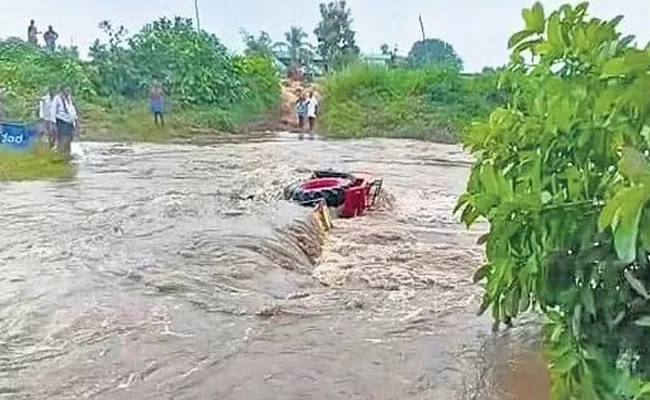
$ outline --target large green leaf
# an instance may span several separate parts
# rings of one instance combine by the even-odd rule
[[[644,207],[650,197],[650,187],[639,186],[626,189],[626,196],[620,207],[618,216],[619,220],[615,232],[615,246],[618,257],[623,261],[632,262],[636,257],[637,242],[640,217]]]
[[[508,42],[508,48],[510,49],[514,47],[524,40],[535,34],[535,32],[528,30],[523,30],[516,33],[511,36]]]
[[[530,20],[526,22],[528,28],[532,31],[536,33],[542,33],[544,30],[545,19],[544,10],[542,4],[538,1],[533,5],[530,16]]]
[[[618,224],[621,207],[625,200],[630,190],[631,189],[624,189],[617,193],[613,198],[608,201],[603,209],[600,214],[598,220],[598,227],[601,232],[610,227],[614,230],[617,228]]]
[[[550,16],[547,27],[547,35],[549,44],[555,49],[559,51],[563,51],[565,47],[564,39],[562,32],[562,27],[560,21],[559,13],[555,12]]]
[[[481,281],[486,278],[489,274],[492,268],[492,264],[485,264],[474,273],[473,278],[473,283],[477,283]]]
[[[604,75],[610,75],[615,76],[624,74],[626,70],[626,61],[624,57],[618,57],[608,60],[607,62],[603,67],[602,71]]]

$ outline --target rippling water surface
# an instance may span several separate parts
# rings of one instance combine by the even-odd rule
[[[213,147],[83,144],[87,156],[77,164],[77,177],[71,181],[9,184],[0,187],[0,399],[366,399],[544,399],[546,386],[537,355],[520,350],[527,330],[514,330],[499,338],[490,333],[491,322],[475,315],[481,288],[471,284],[471,273],[482,261],[482,250],[474,244],[484,227],[468,233],[450,215],[457,195],[463,190],[470,160],[456,147],[409,141],[372,140],[337,142],[284,140],[220,145]],[[304,208],[278,201],[282,187],[318,167],[377,172],[390,194],[376,213],[353,220],[336,220],[332,237],[322,240]]]

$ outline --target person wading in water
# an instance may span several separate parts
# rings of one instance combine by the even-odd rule
[[[70,159],[71,153],[71,146],[77,125],[77,113],[72,98],[72,91],[70,87],[66,87],[62,92],[56,95],[53,101],[53,109],[56,122],[58,150],[65,159]]]
[[[158,126],[164,127],[164,117],[165,99],[165,95],[162,86],[159,82],[154,82],[151,88],[149,97],[150,109],[153,114],[154,118],[154,123]]]
[[[307,119],[308,107],[307,101],[306,97],[304,93],[300,93],[299,97],[296,102],[296,109],[298,120],[298,127],[302,133],[306,120]]]
[[[318,108],[319,104],[317,99],[316,99],[312,90],[309,95],[309,99],[307,101],[309,127],[310,134],[312,134],[315,126],[316,119],[318,115]]]

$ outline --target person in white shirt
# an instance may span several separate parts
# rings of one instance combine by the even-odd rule
[[[55,90],[50,87],[41,98],[39,102],[39,109],[38,114],[40,122],[41,131],[41,135],[46,135],[50,149],[54,147],[56,140],[55,118],[52,112],[53,95]]]
[[[71,146],[77,125],[77,113],[72,98],[72,91],[70,87],[66,87],[63,91],[57,94],[54,98],[52,105],[53,114],[55,119],[57,134],[57,138],[58,150],[66,159],[70,159],[71,153]]]
[[[312,132],[315,126],[315,122],[318,115],[318,101],[314,95],[314,91],[310,91],[309,98],[307,101],[307,112],[309,124],[309,131]]]

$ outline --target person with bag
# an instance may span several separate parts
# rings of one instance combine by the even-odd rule
[[[57,134],[57,146],[58,150],[65,159],[69,160],[71,157],[71,148],[78,122],[77,112],[72,99],[72,89],[67,86],[64,90],[56,95],[53,101],[53,108]]]

